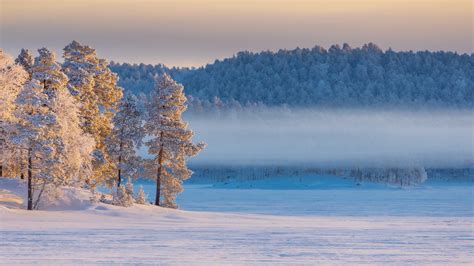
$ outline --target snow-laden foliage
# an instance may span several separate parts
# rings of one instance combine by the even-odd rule
[[[61,67],[57,62],[55,54],[46,48],[42,48],[38,50],[39,56],[35,58],[34,64],[31,68],[31,77],[36,80],[40,82],[44,88],[44,92],[50,97],[54,97],[55,93],[59,90],[66,87],[68,80],[67,76],[62,72]]]
[[[266,51],[261,53],[241,52],[231,58],[220,60],[197,69],[171,69],[161,65],[148,65],[112,64],[111,69],[120,75],[120,85],[138,95],[142,92],[147,94],[153,90],[153,74],[168,73],[176,80],[184,85],[186,94],[193,96],[191,110],[202,108],[215,108],[219,106],[213,97],[217,97],[226,105],[236,105],[245,106],[249,103],[262,103],[268,106],[273,106],[286,104],[295,107],[326,107],[357,107],[401,106],[422,107],[430,106],[457,107],[474,107],[474,78],[472,71],[474,64],[474,55],[449,52],[396,52],[391,50],[383,51],[374,44],[367,44],[360,48],[352,48],[346,44],[341,47],[335,44],[327,50],[319,46],[309,49],[281,50],[277,52]]]
[[[143,186],[140,186],[136,196],[135,198],[135,202],[138,204],[147,204],[147,199],[144,191]]]
[[[34,64],[34,58],[30,51],[27,49],[21,49],[21,51],[17,58],[15,59],[15,63],[22,66],[24,69],[24,70],[28,72],[31,77],[31,70]]]
[[[186,166],[186,158],[193,156],[200,152],[205,146],[203,142],[196,144],[192,143],[193,132],[188,128],[188,124],[182,120],[182,114],[186,109],[186,98],[183,92],[183,86],[177,83],[169,75],[165,74],[156,77],[156,85],[155,90],[147,107],[148,113],[148,119],[144,126],[145,132],[152,138],[144,144],[148,145],[149,153],[154,155],[153,162],[150,167],[156,172],[157,190],[155,204],[177,209],[176,200],[176,195],[182,191],[182,182],[190,177],[192,173]]]
[[[51,197],[58,195],[55,190],[60,185],[82,185],[85,178],[90,175],[91,167],[91,159],[90,155],[94,146],[94,141],[90,135],[84,133],[80,126],[79,109],[76,101],[66,88],[67,78],[61,71],[53,53],[42,47],[31,70],[32,79],[21,91],[17,97],[15,115],[17,119],[16,127],[17,133],[12,137],[17,149],[29,151],[22,160],[28,160],[28,168],[32,170],[32,175],[29,179],[33,186],[34,190],[39,191],[34,193],[37,197],[33,208],[38,208],[38,203],[42,196]]]
[[[131,194],[125,186],[118,186],[120,187],[115,186],[113,195],[112,204],[119,206],[128,207],[133,206],[134,200],[133,193],[133,189]]]
[[[122,176],[136,176],[140,167],[140,159],[136,152],[137,149],[141,146],[144,135],[144,132],[142,124],[142,116],[137,106],[137,102],[136,97],[130,94],[123,98],[119,105],[118,110],[112,121],[114,126],[110,134],[107,139],[107,146],[110,157],[117,166],[117,183],[120,187]]]
[[[64,59],[63,70],[69,78],[68,88],[81,104],[80,109],[80,116],[82,120],[82,127],[85,132],[93,136],[96,144],[94,154],[93,174],[89,182],[92,185],[107,181],[113,176],[116,169],[115,164],[110,157],[106,144],[106,140],[113,128],[112,119],[122,96],[122,89],[117,86],[117,76],[108,69],[106,60],[98,58],[95,50],[89,46],[73,41],[64,48]]]
[[[127,194],[131,195],[133,198],[134,194],[133,186],[130,176],[127,180],[127,182],[125,186],[125,191],[126,189]]]
[[[21,49],[20,53],[16,59],[15,58],[15,63],[16,63],[24,68],[23,69],[31,76],[31,69],[33,66],[35,61],[34,60],[33,56],[30,51],[31,50],[25,49]]]
[[[83,184],[85,178],[89,177],[92,173],[92,159],[91,155],[95,145],[94,138],[82,130],[79,116],[80,112],[76,101],[66,88],[62,88],[56,92],[56,95],[51,104],[52,109],[57,115],[60,126],[56,132],[60,137],[65,149],[62,160],[64,175],[69,176],[68,184],[72,185],[74,183]]]
[[[23,85],[26,81],[28,77],[27,72],[20,66],[14,63],[13,59],[0,49],[0,176],[7,174],[11,176],[15,176],[13,167],[18,166],[16,159],[20,152],[16,149],[14,147],[9,141],[14,132],[14,126],[16,122],[16,119],[13,113],[15,109],[15,100]]]
[[[56,130],[59,126],[57,114],[50,111],[48,96],[44,93],[44,89],[38,80],[33,79],[21,90],[16,100],[17,109],[15,111],[15,115],[17,119],[16,128],[16,134],[12,137],[12,141],[18,149],[22,149],[27,150],[28,160],[32,162],[28,167],[33,173],[34,178],[30,181],[34,189],[42,191],[47,188],[51,188],[50,184],[65,184],[60,155],[64,150],[63,144],[56,134]],[[38,202],[42,193],[39,193],[35,201]]]
[[[80,121],[78,104],[66,87],[68,80],[65,74],[62,73],[61,66],[57,63],[55,55],[46,48],[38,49],[39,55],[35,60],[35,63],[31,69],[33,79],[39,80],[43,87],[45,93],[49,96],[48,107],[50,112],[55,115],[58,126],[54,128],[55,136],[61,144],[62,148],[60,153],[58,153],[58,160],[62,165],[61,170],[63,175],[68,177],[67,182],[82,182],[80,179],[90,175],[91,163],[91,159],[90,155],[94,145],[94,141],[89,134],[83,132],[80,126]]]

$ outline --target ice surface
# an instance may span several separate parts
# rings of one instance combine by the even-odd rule
[[[55,211],[28,211],[0,206],[0,260],[4,265],[27,264],[110,264],[114,263],[151,264],[268,264],[276,263],[291,264],[380,264],[447,265],[472,264],[474,257],[474,234],[472,230],[474,219],[472,214],[473,190],[472,183],[451,184],[443,189],[442,185],[430,184],[414,189],[398,189],[382,186],[352,187],[348,185],[329,187],[326,181],[324,187],[309,189],[255,189],[219,188],[202,185],[187,186],[180,199],[183,209],[210,210],[214,212],[163,209],[158,207],[138,205],[131,208],[126,208],[102,204],[93,205],[81,200],[81,209],[74,205],[54,206]],[[26,194],[23,185],[10,180],[0,179],[0,192],[20,196]],[[87,195],[87,191],[65,194],[70,200]]]

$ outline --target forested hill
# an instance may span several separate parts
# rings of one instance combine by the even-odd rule
[[[327,50],[319,46],[309,49],[281,50],[277,52],[264,51],[259,53],[241,52],[234,56],[197,69],[170,69],[162,65],[149,65],[111,64],[111,69],[120,75],[119,85],[137,94],[150,92],[153,87],[153,76],[158,73],[167,72],[175,79],[184,85],[186,94],[193,96],[193,104],[222,104],[243,105],[251,103],[260,103],[270,106],[284,105],[303,107],[323,106],[338,107],[372,106],[453,107],[474,108],[474,54],[460,54],[449,52],[395,52],[391,50],[383,51],[374,44],[367,44],[360,48],[352,48],[345,43],[342,48],[336,44]]]

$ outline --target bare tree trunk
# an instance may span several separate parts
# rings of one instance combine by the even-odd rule
[[[163,161],[163,146],[162,142],[163,136],[163,132],[161,132],[160,135],[160,145],[158,168],[156,180],[156,191],[155,204],[156,206],[160,206],[161,180],[162,169]]]
[[[24,155],[23,151],[25,150],[21,149],[20,152],[20,177],[23,181],[24,177],[24,168],[25,164],[23,160],[24,159]]]
[[[0,177],[3,177],[3,165],[0,164]]]
[[[121,170],[122,154],[122,150],[123,144],[124,143],[120,142],[120,146],[119,151],[120,153],[118,161],[118,173],[117,188],[121,186]]]
[[[33,206],[33,209],[38,209],[39,203],[42,195],[45,189],[46,181],[44,181],[41,188],[39,194],[38,192],[38,196]]]
[[[118,171],[117,182],[117,188],[121,186],[121,166],[120,168],[121,160],[121,156],[120,154],[119,159]]]
[[[29,149],[28,152],[28,204],[27,208],[28,210],[32,210],[33,208],[32,181],[32,164],[31,153],[31,149]]]

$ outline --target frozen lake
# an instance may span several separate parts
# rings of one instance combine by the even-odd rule
[[[359,186],[352,181],[336,177],[306,177],[301,180],[293,178],[278,178],[274,180],[264,180],[234,184],[185,184],[183,193],[178,196],[178,203],[182,210],[261,214],[286,215],[349,216],[439,216],[443,217],[460,216],[474,216],[474,183],[470,182],[428,181],[420,186],[411,188],[398,188],[377,184],[363,183]],[[135,181],[135,189],[142,184],[149,200],[153,200],[155,193],[155,182],[148,180]]]
[[[473,183],[429,182],[417,188],[405,189],[390,188],[380,185],[363,184],[359,187],[347,180],[337,178],[321,179],[302,183],[289,179],[232,184],[206,185],[187,185],[178,200],[183,210],[174,210],[141,205],[126,208],[99,203],[95,205],[90,204],[88,191],[78,191],[70,202],[74,204],[81,202],[77,208],[71,210],[63,206],[51,211],[27,211],[23,209],[12,209],[0,206],[0,260],[4,265],[33,264],[47,265],[98,264],[110,265],[115,264],[178,264],[183,265],[228,263],[243,265],[282,264],[287,265],[342,264],[413,265],[471,265],[474,258],[473,211]],[[0,184],[5,195],[14,194],[25,197],[26,185],[14,180],[3,180]],[[153,182],[141,182],[149,193],[154,190]]]

